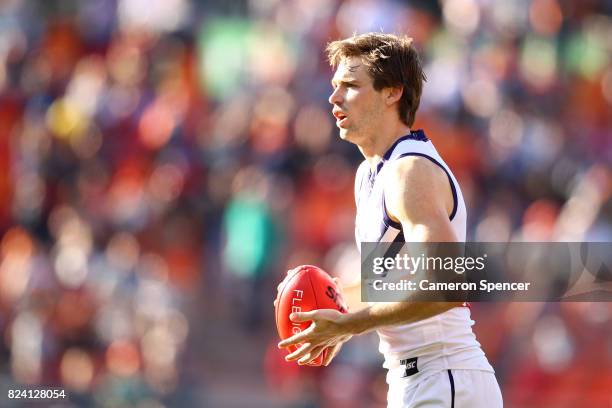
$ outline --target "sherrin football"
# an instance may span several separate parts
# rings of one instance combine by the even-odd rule
[[[280,284],[275,305],[275,313],[276,323],[279,335],[282,340],[290,337],[306,329],[311,325],[313,321],[308,321],[299,323],[291,321],[289,317],[292,312],[306,312],[318,309],[335,309],[346,314],[347,309],[337,286],[329,274],[316,266],[308,265],[302,265],[290,271],[284,281]],[[329,349],[325,349],[318,358],[307,365],[320,366],[327,354]],[[291,346],[286,349],[291,353],[300,346]]]

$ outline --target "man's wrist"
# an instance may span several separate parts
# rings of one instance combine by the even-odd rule
[[[363,334],[371,329],[368,318],[367,317],[367,312],[369,308],[364,309],[356,312],[350,312],[342,315],[338,322],[346,334],[351,336]]]

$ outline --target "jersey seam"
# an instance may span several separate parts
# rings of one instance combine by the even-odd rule
[[[315,304],[318,305],[318,301],[315,289],[311,279],[310,274],[308,274],[308,278],[313,295],[313,296],[315,300]]]

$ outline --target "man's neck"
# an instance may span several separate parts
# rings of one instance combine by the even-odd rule
[[[403,124],[399,126],[392,132],[387,133],[387,135],[379,134],[376,135],[371,138],[372,143],[364,146],[358,145],[359,149],[369,164],[372,169],[375,169],[376,167],[382,160],[385,154],[397,139],[410,133],[410,128]]]

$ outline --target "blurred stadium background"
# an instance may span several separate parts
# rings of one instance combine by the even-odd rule
[[[468,204],[469,239],[477,241],[533,240],[610,241],[612,237],[612,113],[612,5],[611,1],[521,0],[374,1],[370,0],[253,0],[249,1],[125,0],[5,1],[0,2],[0,371],[1,407],[25,406],[7,399],[6,388],[64,387],[69,397],[53,406],[150,407],[384,407],[387,390],[374,335],[353,340],[327,369],[301,368],[284,362],[277,350],[272,305],[277,283],[288,268],[303,263],[317,264],[343,279],[359,267],[353,236],[353,174],[361,156],[353,146],[338,140],[327,100],[332,72],[322,54],[327,41],[366,31],[404,32],[414,37],[428,76],[416,127],[425,129],[459,178]],[[508,407],[609,407],[612,399],[612,306],[608,303],[520,304],[474,304],[475,330],[497,373]]]

